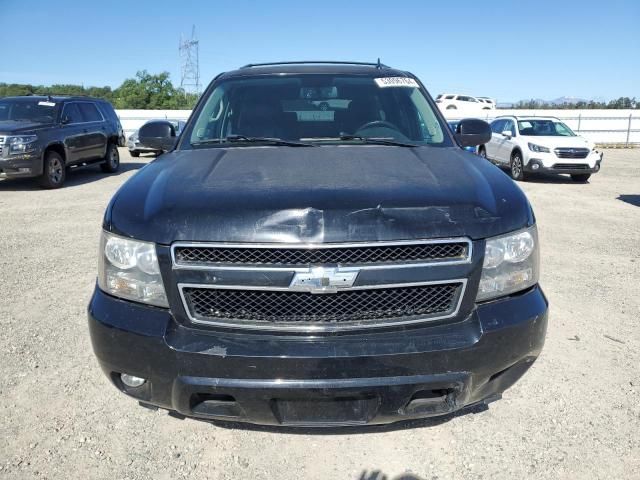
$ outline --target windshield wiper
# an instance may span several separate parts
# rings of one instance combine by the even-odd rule
[[[266,137],[253,137],[242,135],[230,135],[223,138],[217,138],[204,140],[192,143],[192,145],[201,145],[215,143],[223,144],[226,143],[264,143],[270,145],[284,146],[301,147],[312,147],[317,145],[309,143],[278,138]]]
[[[348,134],[340,135],[339,140],[344,141],[356,140],[361,141],[366,144],[388,145],[392,146],[411,147],[417,147],[422,145],[417,144],[399,141],[395,140],[391,137],[369,137],[358,135]]]

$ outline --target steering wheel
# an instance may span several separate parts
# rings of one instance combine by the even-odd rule
[[[382,120],[374,120],[376,121],[371,121],[364,124],[359,127],[355,132],[371,128],[380,126],[381,127],[386,127],[397,131],[401,131],[400,130],[397,126],[390,122]]]

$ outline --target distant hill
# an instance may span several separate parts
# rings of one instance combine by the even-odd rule
[[[546,103],[550,103],[554,105],[572,104],[576,104],[582,102],[587,103],[593,100],[589,99],[585,99],[583,98],[563,96],[556,99],[550,101]],[[543,99],[541,102],[545,103]]]

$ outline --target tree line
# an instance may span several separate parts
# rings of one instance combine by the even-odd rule
[[[135,78],[126,79],[120,86],[113,90],[110,86],[100,87],[85,87],[81,85],[69,84],[57,84],[49,86],[24,84],[14,84],[0,83],[0,97],[32,94],[37,95],[60,94],[71,95],[87,95],[108,100],[116,109],[191,109],[195,106],[198,96],[193,94],[187,93],[182,89],[173,85],[168,72],[162,72],[158,74],[150,74],[145,70],[137,72]],[[640,109],[640,102],[634,97],[620,97],[609,102],[593,101],[583,101],[555,103],[534,99],[517,102],[511,108],[520,109]]]
[[[588,100],[590,101],[583,101],[556,103],[546,102],[539,100],[526,100],[516,103],[512,108],[519,109],[640,109],[640,101],[637,101],[635,97],[621,97],[607,102]]]
[[[116,90],[108,86],[102,87],[85,87],[81,85],[69,84],[57,84],[49,86],[24,84],[14,84],[0,83],[0,97],[22,95],[86,95],[101,98],[109,101],[117,109],[192,109],[197,101],[198,95],[187,93],[182,89],[173,85],[169,78],[170,74],[166,71],[158,74],[151,74],[144,70],[136,73],[135,78],[126,79]]]

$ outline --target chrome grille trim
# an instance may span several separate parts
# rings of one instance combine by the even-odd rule
[[[469,238],[462,237],[454,238],[405,240],[395,241],[336,243],[237,243],[215,242],[177,242],[171,245],[171,253],[172,265],[174,269],[194,270],[246,270],[279,271],[284,270],[288,271],[301,272],[307,271],[310,264],[303,266],[248,264],[213,264],[182,263],[177,261],[176,254],[176,248],[205,248],[210,247],[214,248],[253,249],[320,249],[343,248],[403,246],[454,243],[463,243],[467,245],[465,258],[436,260],[376,263],[349,263],[344,265],[357,266],[360,270],[409,268],[433,265],[450,265],[471,263],[473,252],[473,244]],[[321,265],[332,265],[327,263]]]
[[[588,148],[578,147],[574,148],[568,147],[559,147],[554,149],[554,152],[558,158],[567,158],[584,159],[589,155],[590,151]]]
[[[429,316],[402,320],[389,319],[378,321],[364,321],[359,323],[339,324],[325,324],[321,325],[305,323],[298,325],[289,323],[283,324],[272,324],[253,322],[215,320],[196,318],[189,307],[184,291],[186,288],[207,289],[278,291],[291,292],[288,287],[234,285],[218,285],[206,284],[178,283],[178,289],[184,310],[190,321],[195,324],[236,329],[244,329],[265,331],[314,333],[356,330],[366,328],[378,328],[393,327],[438,321],[455,317],[459,311],[466,292],[467,279],[456,278],[444,280],[419,282],[356,286],[343,289],[341,291],[368,290],[394,288],[405,288],[421,286],[449,284],[461,284],[454,310],[444,315]],[[333,294],[322,294],[329,296]]]

